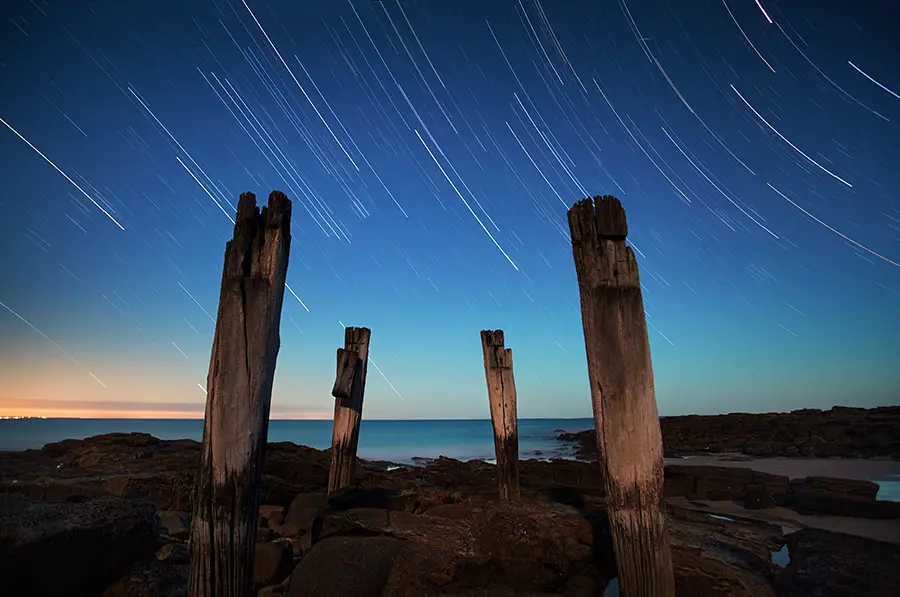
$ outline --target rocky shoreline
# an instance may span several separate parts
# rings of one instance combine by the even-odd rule
[[[494,465],[440,458],[420,467],[359,460],[355,486],[325,497],[330,453],[288,443],[269,444],[263,480],[253,586],[260,596],[322,597],[353,596],[418,597],[438,594],[465,597],[553,596],[601,596],[615,574],[615,560],[606,516],[602,473],[595,461],[520,461],[522,503],[499,503]],[[49,444],[40,450],[0,453],[0,576],[9,595],[101,595],[105,597],[173,597],[185,595],[188,569],[187,544],[193,482],[201,444],[190,440],[164,441],[145,434],[110,434]],[[812,528],[803,519],[877,522],[880,529],[900,529],[900,503],[876,500],[875,482],[818,477],[790,478],[743,467],[667,465],[665,489],[678,595],[699,596],[893,595],[900,582],[900,531],[893,543]],[[786,547],[791,561],[777,565],[772,556]],[[727,515],[717,514],[716,504],[732,504]],[[779,511],[792,513],[790,520],[776,516]],[[731,447],[732,438],[718,444]]]
[[[900,461],[900,406],[889,406],[870,409],[836,406],[828,410],[804,409],[783,413],[700,415],[661,417],[660,421],[663,438],[664,456],[669,457],[709,453],[737,453],[755,457],[858,458],[888,458]],[[596,458],[598,451],[596,437],[592,429],[580,432],[559,434],[559,440],[574,442],[578,458]]]

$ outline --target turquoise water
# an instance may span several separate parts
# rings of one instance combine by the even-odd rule
[[[615,576],[608,584],[603,593],[603,597],[619,597],[618,580]]]
[[[881,479],[875,480],[879,485],[879,490],[876,496],[878,500],[900,501],[900,474],[891,474],[887,480]]]
[[[786,568],[790,563],[790,553],[787,544],[784,544],[779,550],[771,552],[772,563],[776,566],[782,568]]]
[[[430,458],[445,456],[464,460],[494,457],[492,426],[489,420],[364,420],[361,424],[359,450],[360,458],[410,463],[415,457]],[[81,419],[20,419],[16,420],[0,420],[0,450],[37,449],[48,443],[70,438],[79,439],[109,432],[145,432],[163,439],[202,439],[203,420]],[[562,431],[579,431],[593,427],[593,419],[520,419],[518,423],[519,447],[522,458],[572,457],[572,448],[554,439]],[[323,449],[331,446],[332,420],[271,420],[269,427],[268,442],[286,441]]]

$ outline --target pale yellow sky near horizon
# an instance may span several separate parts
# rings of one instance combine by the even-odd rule
[[[169,419],[203,418],[206,398],[206,364],[174,361],[165,365],[136,359],[92,358],[90,363],[96,368],[90,371],[61,354],[51,354],[38,357],[23,351],[10,351],[0,362],[0,417],[11,417]],[[370,371],[366,389],[366,419],[465,419],[490,417],[482,372],[469,384],[428,385],[427,402],[415,395],[405,404],[378,374]],[[334,378],[333,368],[315,362],[305,361],[277,369],[272,394],[271,419],[332,419],[335,400],[331,395]],[[459,392],[471,397],[476,408],[457,398]],[[429,403],[441,405],[437,416],[427,409]],[[590,402],[587,398],[582,406],[586,416],[590,416]],[[560,411],[558,417],[576,417],[579,413]],[[519,415],[535,416],[522,407]],[[529,394],[524,390],[520,394],[525,404]]]
[[[26,350],[14,350],[7,347],[0,355],[0,417],[32,416],[70,418],[177,419],[202,418],[205,410],[206,363],[174,359],[161,365],[154,361],[96,356],[81,362],[91,362],[91,371],[58,353],[36,355]],[[456,375],[451,383],[434,383],[434,379],[442,379],[440,365],[416,370],[416,377],[401,387],[405,398],[401,399],[379,375],[370,373],[366,389],[366,419],[459,419],[490,418],[481,363],[476,363],[462,375]],[[334,406],[332,356],[327,354],[318,361],[313,359],[286,362],[276,371],[270,418],[275,419],[331,419]],[[689,396],[690,388],[685,386],[657,396],[660,415],[695,414],[714,414],[724,412],[780,412],[806,407],[829,408],[837,403],[870,406],[896,403],[888,397],[875,396],[865,401],[844,400],[829,393],[790,391],[790,399],[779,399],[773,394],[720,397]],[[545,383],[517,384],[519,418],[590,418],[591,402],[586,384],[579,392],[579,401],[559,399],[572,391],[555,389],[556,383],[551,379]],[[517,376],[527,379],[528,369],[523,369]]]
[[[122,403],[118,402],[61,400],[38,398],[0,398],[0,417],[88,418],[133,419],[202,419],[204,415],[205,402],[194,403]],[[298,410],[273,404],[270,419],[332,419],[331,410]]]
[[[203,418],[206,396],[206,373],[197,374],[192,370],[171,368],[162,375],[159,368],[135,363],[117,363],[112,367],[107,367],[95,378],[67,358],[40,363],[19,358],[14,367],[7,368],[0,394],[0,416],[13,417],[20,416],[94,418]],[[293,419],[332,418],[333,399],[330,395],[330,387],[321,389],[316,386],[334,383],[327,380],[286,378],[275,382],[271,412],[272,419]]]

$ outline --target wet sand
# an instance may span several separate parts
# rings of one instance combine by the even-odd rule
[[[792,479],[814,476],[819,476],[872,481],[900,481],[900,461],[872,459],[828,458],[788,458],[784,457],[766,458],[754,458],[738,454],[710,454],[690,456],[686,458],[665,458],[665,464],[698,465],[750,468],[762,472],[787,476]]]
[[[900,480],[900,462],[888,460],[832,458],[754,458],[736,454],[712,454],[665,459],[666,464],[715,466],[748,468],[762,472],[787,476],[792,479],[817,476],[896,483]],[[807,527],[859,536],[900,545],[900,520],[888,520],[819,515],[803,515],[791,510],[779,507],[761,510],[748,510],[732,501],[690,501],[683,497],[666,500],[673,505],[719,515],[744,517],[782,524],[785,534]]]
[[[675,497],[667,500],[671,505],[717,515],[741,517],[781,524],[785,534],[807,527],[859,536],[900,545],[900,520],[886,520],[817,515],[803,515],[791,510],[779,507],[761,510],[748,510],[732,501],[691,501],[683,497]]]

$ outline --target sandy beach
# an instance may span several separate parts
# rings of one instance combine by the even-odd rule
[[[788,534],[803,528],[812,528],[847,534],[900,545],[900,520],[877,520],[848,517],[820,515],[803,515],[787,508],[779,507],[762,510],[749,510],[731,501],[689,500],[683,497],[676,497],[666,500],[671,505],[728,517],[746,518],[780,524],[784,533]]]
[[[773,458],[754,458],[736,454],[714,454],[665,459],[666,464],[745,468],[765,473],[788,476],[791,480],[815,476],[894,483],[900,482],[900,462],[888,460],[836,458],[812,459],[779,457]],[[788,508],[778,507],[760,510],[749,510],[731,500],[689,500],[684,497],[674,497],[666,501],[672,505],[719,515],[741,517],[782,524],[785,534],[804,528],[812,528],[848,534],[896,544],[900,544],[900,520],[875,520],[851,517],[820,515],[804,515]]]
[[[665,458],[665,464],[749,468],[756,471],[787,476],[792,480],[811,476],[819,476],[872,481],[900,481],[900,461],[873,459],[847,458],[791,458],[787,457],[755,458],[739,454],[724,454],[694,455],[682,458]]]

